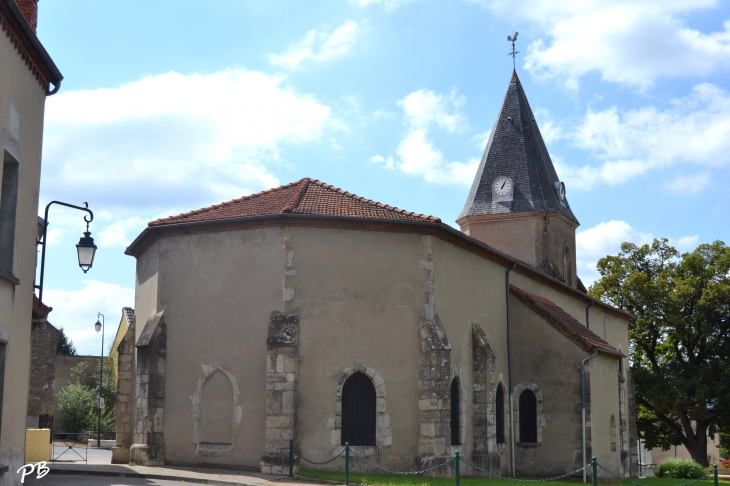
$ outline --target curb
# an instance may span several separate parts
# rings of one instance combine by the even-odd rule
[[[74,470],[68,469],[50,469],[49,474],[60,475],[104,476],[105,477],[118,477],[163,480],[178,481],[183,482],[221,486],[258,486],[260,485],[250,483],[227,481],[213,479],[199,478],[161,474],[128,473],[105,471],[101,471],[85,469]]]

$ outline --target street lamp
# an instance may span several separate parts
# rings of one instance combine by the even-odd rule
[[[94,325],[96,332],[102,331],[102,345],[101,349],[100,372],[99,394],[97,399],[98,417],[97,444],[97,448],[100,448],[101,421],[102,403],[102,395],[103,373],[103,363],[104,331],[104,314],[98,313],[97,317],[97,321]],[[99,321],[99,317],[101,317],[101,322]],[[93,252],[92,254],[92,260],[93,258]]]
[[[45,207],[44,224],[42,240],[36,243],[43,246],[42,253],[39,285],[34,286],[39,289],[38,301],[42,304],[44,277],[44,272],[48,221],[48,213],[51,205],[57,204],[87,212],[89,216],[83,216],[86,223],[86,230],[76,246],[78,255],[78,262],[81,269],[86,273],[92,266],[97,247],[96,247],[89,231],[89,223],[94,220],[92,211],[88,209],[88,205],[85,201],[82,207],[58,201],[52,201]]]

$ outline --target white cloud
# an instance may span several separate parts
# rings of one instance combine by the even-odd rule
[[[351,52],[359,35],[360,28],[356,22],[347,22],[329,34],[313,29],[306,33],[304,37],[282,54],[269,54],[269,62],[273,65],[279,66],[291,70],[297,70],[303,62],[308,61],[322,62],[341,58]]]
[[[391,170],[395,170],[395,163],[392,157],[388,157],[387,159],[380,155],[375,156],[371,157],[370,162],[382,165],[386,169]]]
[[[699,235],[692,235],[690,236],[685,236],[681,237],[674,242],[673,243],[670,239],[670,243],[674,244],[679,250],[684,251],[692,251],[698,246],[699,242]]]
[[[497,14],[510,20],[523,19],[531,26],[533,38],[542,35],[546,36],[530,43],[526,50],[525,67],[537,75],[561,80],[568,88],[577,88],[580,77],[591,72],[599,72],[603,79],[642,89],[652,85],[659,77],[703,77],[715,72],[727,70],[730,65],[730,21],[724,23],[722,29],[714,32],[702,32],[687,26],[685,18],[689,13],[715,7],[719,2],[715,0],[585,0],[572,0],[557,2],[550,0],[529,0],[517,3],[507,0],[476,0]]]
[[[577,147],[589,151],[603,163],[599,166],[572,166],[558,162],[556,167],[560,175],[573,184],[576,189],[586,190],[601,182],[611,185],[623,183],[635,177],[657,169],[680,165],[700,166],[709,169],[696,177],[693,181],[699,189],[708,182],[710,169],[730,164],[730,95],[722,89],[710,84],[704,83],[695,86],[689,96],[673,100],[668,109],[660,110],[652,106],[631,110],[620,110],[616,107],[600,111],[588,110],[581,122],[570,130],[561,131],[561,136]]]
[[[396,103],[403,110],[404,120],[408,128],[396,151],[397,160],[391,156],[387,158],[377,155],[371,158],[371,162],[378,163],[388,170],[396,169],[407,174],[423,177],[426,181],[435,183],[471,185],[479,160],[472,159],[465,163],[461,162],[449,161],[428,136],[429,128],[436,127],[451,132],[459,131],[467,127],[466,119],[459,109],[465,101],[465,97],[458,95],[455,90],[445,95],[428,90],[419,90],[409,94]]]
[[[148,220],[138,217],[130,217],[128,218],[118,219],[107,225],[99,232],[97,243],[100,247],[119,247],[124,248],[129,245],[138,234],[145,228]]]
[[[373,5],[377,5],[383,8],[387,12],[389,13],[404,5],[413,1],[414,0],[351,0],[351,2],[356,4],[361,7],[365,7]]]
[[[466,163],[448,161],[442,152],[433,145],[432,141],[427,138],[427,133],[423,128],[410,131],[400,144],[397,150],[399,161],[395,163],[397,169],[407,174],[423,177],[426,181],[436,183],[470,185],[473,179],[478,163],[478,159],[472,159]]]
[[[598,260],[608,255],[617,255],[620,250],[620,245],[625,242],[630,242],[640,245],[651,243],[655,237],[650,233],[645,233],[636,230],[624,221],[613,220],[608,222],[604,222],[576,233],[576,246],[577,272],[586,286],[592,284],[599,276],[596,267]]]
[[[491,129],[484,132],[475,134],[471,139],[476,142],[477,147],[484,151],[491,135],[492,131]]]
[[[409,94],[396,104],[403,109],[406,123],[414,129],[426,129],[433,125],[451,132],[466,128],[466,118],[458,111],[467,99],[453,91],[446,95],[438,94],[429,90],[419,90]]]
[[[98,209],[102,204],[107,207],[161,209],[181,207],[187,210],[237,197],[280,184],[267,165],[281,163],[280,149],[288,144],[302,144],[322,138],[328,129],[337,129],[339,123],[332,119],[330,108],[286,85],[285,78],[238,69],[206,75],[184,75],[173,72],[149,77],[112,89],[66,91],[47,100],[45,121],[43,193],[52,198],[75,201],[81,193],[92,209]]]
[[[604,222],[576,233],[577,266],[577,273],[587,287],[600,277],[596,269],[598,260],[608,255],[617,255],[620,251],[621,243],[630,242],[638,245],[651,244],[655,237],[652,233],[647,233],[636,230],[628,222],[614,220]],[[669,243],[681,251],[691,251],[696,247],[699,241],[699,235],[688,235],[677,238],[668,237]]]
[[[666,183],[665,187],[673,191],[683,193],[694,193],[699,192],[707,186],[710,180],[710,173],[706,171],[704,172],[692,175],[680,175],[671,181]]]
[[[84,355],[88,354],[98,355],[101,350],[101,333],[96,334],[94,327],[98,311],[105,315],[105,334],[104,353],[108,352],[109,336],[113,337],[120,319],[122,307],[134,307],[134,290],[107,283],[91,280],[85,280],[83,289],[72,291],[49,289],[44,289],[44,302],[50,303],[53,308],[47,319],[57,328],[63,327],[65,332],[72,340],[79,354]]]

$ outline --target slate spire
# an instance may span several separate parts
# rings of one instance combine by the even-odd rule
[[[470,216],[489,215],[524,212],[552,212],[561,213],[577,225],[578,221],[571,210],[567,198],[560,198],[560,182],[517,74],[513,72],[507,92],[488,141],[465,205],[456,222]],[[500,196],[494,192],[494,182],[502,176],[511,179],[513,186],[511,194]]]

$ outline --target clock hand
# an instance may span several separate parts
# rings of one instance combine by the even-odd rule
[[[502,189],[503,189],[506,183],[506,180],[504,180],[501,187],[499,188]]]

